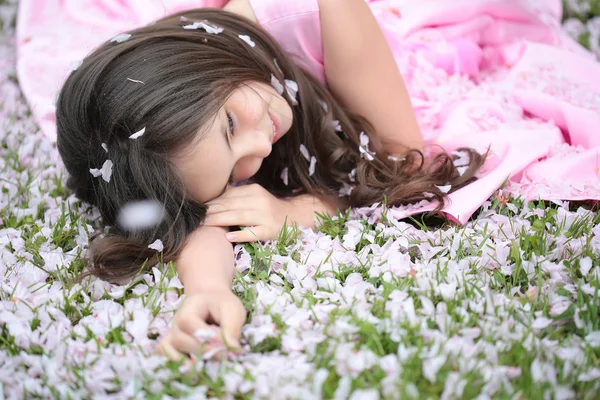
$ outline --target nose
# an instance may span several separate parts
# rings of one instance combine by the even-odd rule
[[[248,135],[246,139],[247,156],[250,156],[260,158],[265,158],[269,156],[272,150],[272,135],[271,130],[267,131],[264,129],[259,129],[261,130],[254,131],[252,135]]]

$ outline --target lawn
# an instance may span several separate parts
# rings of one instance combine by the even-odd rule
[[[232,360],[172,363],[154,353],[158,337],[166,332],[173,313],[184,299],[174,265],[158,265],[122,287],[91,278],[76,284],[71,280],[86,267],[82,258],[90,235],[99,225],[98,212],[69,195],[55,146],[39,132],[20,93],[15,75],[13,46],[15,2],[3,0],[0,4],[0,393],[7,398],[190,398],[339,399],[420,398],[594,399],[600,389],[600,214],[597,203],[524,202],[504,187],[491,197],[465,226],[428,227],[418,218],[398,222],[388,217],[385,209],[363,209],[324,220],[318,232],[289,229],[276,242],[235,247],[237,258],[234,288],[249,312],[243,334],[245,353]],[[567,2],[565,29],[600,56],[600,0]]]

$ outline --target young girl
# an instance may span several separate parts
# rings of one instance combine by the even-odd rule
[[[69,174],[68,186],[82,199],[98,207],[110,231],[93,239],[90,248],[90,272],[104,279],[119,280],[136,274],[145,265],[174,260],[187,297],[174,319],[170,332],[161,341],[160,350],[174,359],[209,348],[196,334],[219,324],[222,334],[212,345],[223,342],[239,348],[240,331],[247,315],[240,301],[230,290],[234,261],[231,243],[275,239],[286,222],[313,228],[315,212],[332,214],[348,207],[366,206],[386,199],[389,205],[407,204],[426,199],[439,200],[441,209],[446,195],[440,186],[451,184],[452,192],[473,181],[484,157],[469,149],[470,168],[459,173],[445,152],[425,159],[423,141],[402,79],[381,30],[364,0],[322,0],[282,1],[232,0],[222,9],[195,9],[167,17],[153,24],[117,36],[93,51],[65,81],[56,105],[58,148]],[[123,223],[124,209],[143,201],[161,205],[160,216],[150,227],[136,228]],[[161,255],[150,245],[158,238],[164,247]],[[257,20],[271,22],[262,27]]]

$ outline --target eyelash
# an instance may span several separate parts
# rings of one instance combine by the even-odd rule
[[[228,133],[232,135],[234,135],[235,129],[235,121],[231,113],[227,112],[228,129]]]

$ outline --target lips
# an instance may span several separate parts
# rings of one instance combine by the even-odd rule
[[[273,114],[269,112],[269,116],[273,124],[273,132],[272,143],[274,143],[278,141],[281,135],[279,122]]]

